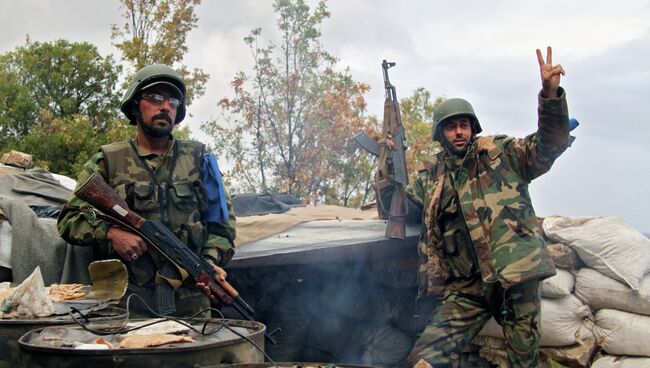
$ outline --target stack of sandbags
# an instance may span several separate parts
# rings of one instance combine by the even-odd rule
[[[575,366],[585,365],[594,349],[595,340],[592,330],[593,316],[590,308],[573,295],[568,295],[563,297],[552,299],[543,297],[541,304],[542,313],[541,324],[541,340],[542,352],[554,360]],[[474,343],[482,347],[481,355],[486,356],[499,355],[490,348],[481,337],[489,337],[499,339],[505,339],[501,326],[491,317]],[[509,367],[502,361],[490,360],[501,367]]]
[[[595,348],[595,339],[592,329],[594,316],[591,308],[574,295],[575,281],[574,271],[584,265],[575,251],[567,245],[560,243],[551,243],[547,248],[557,267],[557,274],[543,281],[541,286],[542,290],[541,311],[541,349],[544,356],[573,367],[586,366],[591,358]],[[504,337],[501,326],[492,317],[473,342],[481,347],[480,354],[487,359],[500,367],[510,367],[504,351],[501,347],[505,346]]]
[[[576,252],[585,266],[572,272],[576,275],[574,296],[593,309],[595,315],[593,330],[598,346],[607,354],[599,356],[594,363],[593,367],[650,367],[650,297],[650,240],[619,217],[581,217],[577,218],[557,217],[545,218],[543,227],[546,236],[553,241],[560,242],[569,246]]]

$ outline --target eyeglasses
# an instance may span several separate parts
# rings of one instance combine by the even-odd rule
[[[171,108],[176,109],[181,105],[181,101],[177,98],[173,97],[165,97],[164,95],[156,93],[143,93],[142,98],[153,104],[158,105],[162,105],[167,98],[169,104]]]

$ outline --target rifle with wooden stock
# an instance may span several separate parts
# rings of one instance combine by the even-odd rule
[[[406,145],[406,139],[402,123],[400,109],[395,87],[390,82],[387,70],[397,64],[383,60],[382,67],[385,90],[384,117],[382,131],[382,140],[389,139],[395,144],[395,149],[389,149],[387,144],[380,144],[363,131],[354,138],[357,144],[372,154],[378,157],[378,169],[375,176],[375,188],[379,214],[383,219],[388,211],[387,217],[386,238],[405,239],[406,217],[408,210],[405,189],[408,184],[408,174],[405,155]],[[381,197],[381,191],[393,186],[389,208],[387,212]]]
[[[236,289],[226,281],[221,281],[215,278],[217,272],[206,260],[199,256],[181,242],[171,230],[158,221],[145,219],[129,209],[127,204],[104,180],[99,174],[93,173],[86,182],[74,192],[77,197],[87,202],[101,212],[101,217],[112,223],[137,234],[149,245],[175,266],[183,280],[190,277],[197,283],[202,283],[208,287],[211,294],[220,300],[223,304],[232,308],[244,319],[254,321],[254,311],[239,295]],[[266,336],[272,344],[276,343],[271,333],[265,332]]]

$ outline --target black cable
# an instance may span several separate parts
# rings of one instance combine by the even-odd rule
[[[96,335],[102,336],[118,334],[122,334],[167,321],[173,321],[182,325],[203,336],[209,336],[222,330],[224,327],[239,337],[247,341],[263,354],[266,359],[273,364],[274,367],[279,368],[277,364],[272,360],[268,354],[253,341],[248,337],[237,331],[227,323],[222,313],[217,309],[209,308],[199,311],[188,317],[181,317],[163,316],[154,311],[139,295],[132,293],[127,297],[126,304],[126,318],[123,324],[119,328],[105,329],[96,329],[86,326],[90,321],[87,315],[72,306],[69,313],[73,321],[86,331]],[[137,298],[148,311],[159,319],[136,327],[126,328],[128,324],[129,320],[131,301],[133,297]],[[204,324],[200,331],[186,321],[194,321],[199,320],[195,317],[207,311],[216,312],[222,318],[200,318]],[[220,326],[209,331],[208,326],[212,322],[217,322]],[[75,317],[74,313],[78,314],[79,318]]]

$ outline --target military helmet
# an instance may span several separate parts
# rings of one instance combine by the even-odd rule
[[[464,116],[469,117],[472,122],[472,134],[479,134],[482,130],[477,117],[471,104],[466,100],[459,98],[451,98],[442,102],[434,111],[432,130],[432,136],[433,140],[443,141],[442,136],[442,122],[447,119],[454,117]]]
[[[179,123],[184,119],[186,110],[185,107],[185,98],[186,88],[184,83],[176,71],[167,65],[159,64],[154,64],[143,67],[136,72],[127,89],[122,99],[121,106],[121,110],[133,126],[136,120],[133,111],[133,102],[135,98],[139,96],[139,91],[157,84],[167,84],[176,90],[180,95],[181,104],[178,107],[176,113],[176,119],[175,123]]]

